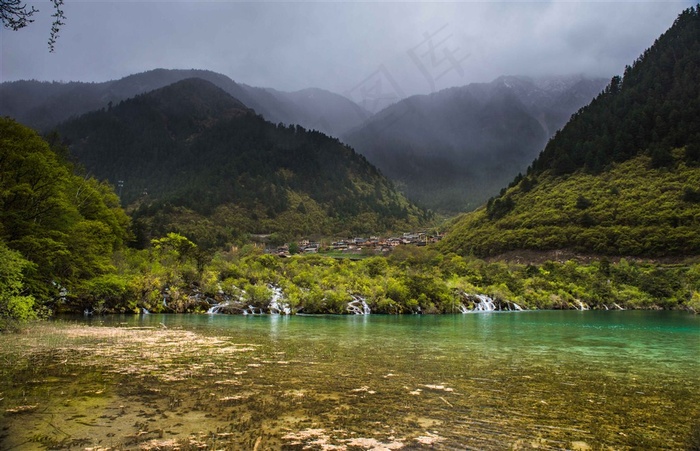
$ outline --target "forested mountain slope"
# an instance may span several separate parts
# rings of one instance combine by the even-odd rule
[[[521,249],[540,250],[570,248],[582,252],[645,256],[696,255],[700,253],[700,101],[700,6],[684,11],[670,28],[632,65],[627,67],[623,77],[614,77],[608,87],[592,103],[575,114],[567,125],[551,140],[524,177],[518,177],[496,198],[490,200],[484,208],[466,215],[454,225],[449,236],[441,245],[444,250],[481,255],[496,255],[506,251]]]
[[[174,230],[185,234],[205,247],[230,243],[247,233],[282,233],[293,235],[344,233],[367,233],[415,226],[424,213],[406,201],[381,174],[362,157],[335,139],[318,132],[309,132],[298,126],[285,126],[269,123],[214,85],[201,79],[188,79],[123,102],[109,109],[93,112],[61,125],[58,132],[68,140],[72,154],[94,175],[108,180],[116,186],[123,180],[122,201],[133,213],[143,241]]]

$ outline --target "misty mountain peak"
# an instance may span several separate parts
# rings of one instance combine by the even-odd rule
[[[371,118],[360,128],[347,135],[345,139],[386,174],[405,185],[409,197],[431,208],[448,212],[453,212],[475,207],[494,194],[533,160],[556,130],[562,127],[573,113],[590,101],[603,87],[606,81],[602,79],[588,79],[579,75],[535,78],[509,75],[500,77],[489,83],[474,83],[464,86],[445,89],[429,95],[412,96],[386,108]]]

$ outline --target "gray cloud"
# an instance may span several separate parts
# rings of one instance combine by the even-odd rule
[[[352,94],[352,89],[380,79],[385,93],[413,94],[490,79],[506,74],[532,75],[581,73],[608,77],[619,73],[673,23],[678,13],[694,2],[543,2],[417,3],[290,2],[282,3],[200,2],[67,2],[64,9],[68,19],[53,54],[46,50],[50,24],[50,3],[45,1],[34,4],[42,10],[34,24],[17,32],[1,30],[0,81],[20,79],[102,81],[156,68],[203,68],[223,73],[240,82],[292,91],[312,86]]]

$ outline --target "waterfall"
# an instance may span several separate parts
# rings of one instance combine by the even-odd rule
[[[151,313],[149,312],[151,311],[149,311],[145,308],[142,307],[142,314],[146,315]]]
[[[579,310],[583,311],[585,310],[589,310],[589,307],[587,306],[579,300],[577,298],[576,302],[579,306]]]
[[[359,296],[353,296],[353,300],[347,304],[347,311],[353,314],[358,315],[371,315],[371,310],[367,303],[366,303],[365,299]]]
[[[489,312],[497,310],[491,298],[485,295],[478,295],[480,294],[474,296],[480,301],[475,304],[474,311],[482,311]]]
[[[458,290],[459,295],[464,299],[465,303],[459,305],[460,312],[464,314],[468,313],[481,312],[508,311],[523,311],[523,308],[514,302],[505,300],[496,302],[489,296],[482,294],[468,294],[461,290]],[[470,303],[474,307],[470,308]]]
[[[231,304],[228,300],[224,302],[220,303],[214,305],[207,310],[207,314],[217,314],[219,313],[224,309],[231,306]]]
[[[218,286],[218,294],[224,301],[211,305],[212,299],[207,297],[206,301],[210,304],[210,308],[205,312],[210,315],[224,313],[232,313],[235,311],[242,310],[243,315],[248,314],[247,309],[242,308],[240,300],[240,294],[245,292],[237,287],[232,286],[233,290],[238,290],[239,294],[230,295],[225,292],[220,283]]]
[[[288,303],[282,302],[283,296],[282,289],[276,286],[270,285],[269,287],[273,293],[272,299],[268,307],[271,314],[278,315],[280,314],[289,315],[291,314],[291,308]]]

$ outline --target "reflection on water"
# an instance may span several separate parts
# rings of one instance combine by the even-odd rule
[[[431,316],[299,316],[151,315],[98,317],[41,324],[25,335],[0,337],[0,444],[2,449],[349,449],[633,449],[684,449],[693,424],[700,422],[700,318],[675,312],[526,312]]]

